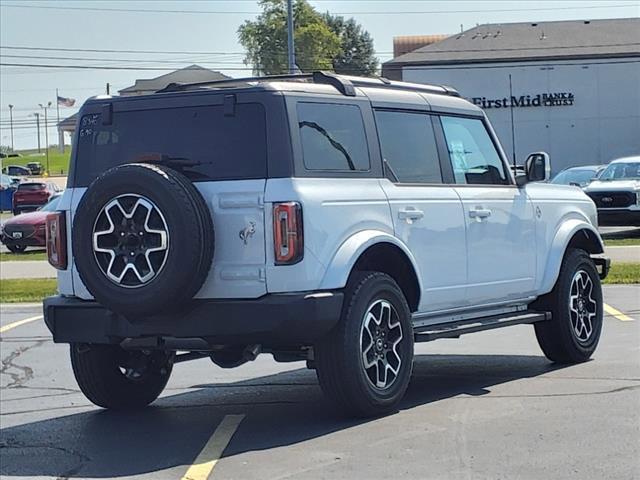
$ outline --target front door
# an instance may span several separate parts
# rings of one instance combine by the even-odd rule
[[[392,110],[376,110],[375,116],[382,153],[388,178],[381,180],[381,185],[388,199],[393,220],[395,233],[410,249],[417,263],[422,284],[421,298],[419,312],[431,312],[464,306],[466,276],[465,225],[461,201],[453,186],[444,185],[439,157],[434,133],[432,116],[426,113]]]
[[[483,120],[479,118],[469,118],[453,116],[440,116],[448,148],[456,190],[462,202],[466,227],[468,272],[466,298],[471,305],[478,306],[527,297],[534,293],[536,259],[535,236],[535,220],[533,206],[523,189],[519,189],[513,183],[498,149]]]

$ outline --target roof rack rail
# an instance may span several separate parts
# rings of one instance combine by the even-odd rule
[[[183,91],[205,87],[225,87],[256,82],[262,82],[296,80],[310,81],[317,84],[326,84],[332,86],[345,96],[356,96],[355,87],[381,88],[399,90],[407,90],[456,96],[461,96],[456,90],[450,87],[434,85],[418,84],[392,81],[382,77],[376,77],[372,78],[341,75],[323,71],[316,71],[312,73],[304,73],[249,77],[180,84],[182,83],[172,83],[155,93],[163,93]]]

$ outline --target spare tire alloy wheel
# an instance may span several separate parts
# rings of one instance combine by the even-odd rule
[[[209,273],[214,251],[214,228],[211,213],[204,199],[192,182],[180,173],[168,167],[144,164],[125,164],[110,169],[94,180],[80,200],[74,216],[72,234],[72,247],[74,263],[83,284],[97,302],[114,312],[125,315],[131,321],[144,321],[157,314],[168,315],[187,306],[200,289]]]
[[[379,299],[372,303],[367,310],[362,325],[360,340],[363,366],[368,380],[374,388],[383,390],[391,387],[397,378],[402,364],[402,357],[398,351],[398,347],[403,338],[402,326],[395,308],[387,301]]]
[[[93,230],[93,248],[96,260],[102,272],[113,282],[125,288],[136,288],[148,284],[160,273],[166,262],[169,244],[169,234],[166,221],[161,211],[150,199],[137,194],[131,193],[118,196],[106,204],[97,217]]]
[[[590,340],[594,330],[593,322],[597,315],[598,309],[598,305],[594,297],[594,287],[593,282],[587,272],[583,270],[578,270],[573,277],[570,288],[569,309],[569,313],[574,334],[579,343],[583,344],[587,344]]]

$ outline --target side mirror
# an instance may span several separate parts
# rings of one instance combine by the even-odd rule
[[[516,183],[520,186],[530,182],[541,182],[550,180],[551,169],[549,155],[544,152],[537,152],[529,155],[526,160],[524,167],[525,175],[523,175],[516,177]]]

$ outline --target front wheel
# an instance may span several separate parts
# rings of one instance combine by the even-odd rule
[[[162,352],[128,351],[113,345],[99,345],[71,344],[70,349],[72,367],[77,382],[82,392],[91,402],[100,407],[112,409],[131,409],[144,407],[154,401],[164,389],[171,373],[173,362],[172,355]]]
[[[603,320],[603,300],[600,279],[594,263],[585,251],[571,248],[565,253],[557,282],[552,291],[534,303],[533,308],[552,312],[552,320],[535,324],[535,331],[538,342],[545,355],[550,360],[561,363],[577,363],[587,361],[595,351],[600,337]]]
[[[412,370],[413,354],[413,334],[410,309],[403,293],[391,277],[381,272],[355,272],[347,285],[341,319],[337,327],[315,346],[315,362],[318,379],[325,394],[343,410],[352,415],[362,417],[373,416],[388,413],[396,409],[407,388]]]

